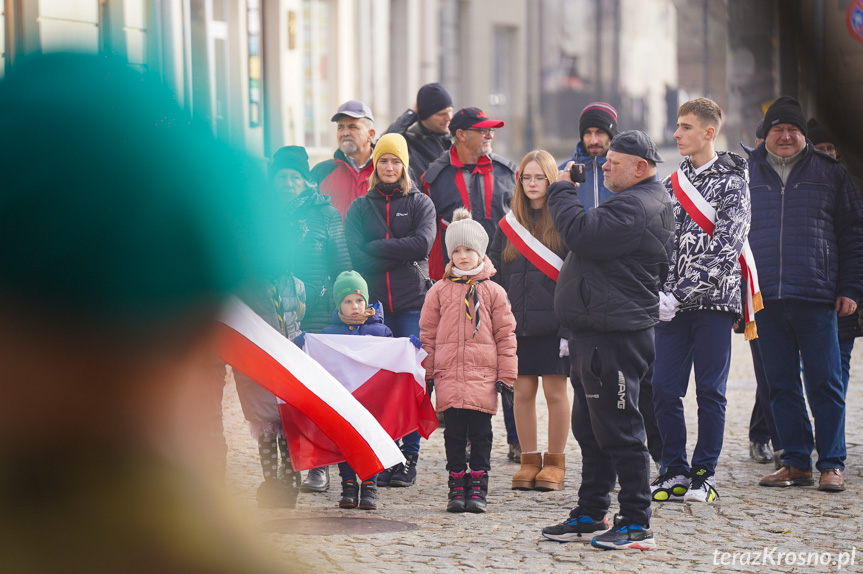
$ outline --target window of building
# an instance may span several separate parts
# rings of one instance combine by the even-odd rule
[[[332,141],[333,131],[330,119],[335,108],[333,94],[335,78],[334,65],[335,34],[333,33],[335,16],[333,8],[328,0],[302,0],[302,26],[301,31],[304,139],[305,146],[311,150],[329,148]]]

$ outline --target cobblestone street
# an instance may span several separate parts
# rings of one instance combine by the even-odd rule
[[[748,423],[756,389],[748,346],[741,336],[734,336],[724,448],[717,472],[717,489],[722,499],[713,505],[681,503],[654,504],[652,525],[658,542],[656,551],[603,552],[578,543],[562,544],[542,538],[540,528],[562,521],[574,504],[580,476],[580,455],[574,439],[568,440],[566,489],[558,492],[512,491],[509,483],[518,466],[508,461],[502,415],[496,415],[488,512],[482,515],[445,513],[447,487],[442,433],[440,429],[422,443],[417,484],[409,488],[381,488],[379,511],[341,510],[336,507],[339,491],[336,467],[331,468],[332,484],[325,494],[301,494],[296,510],[257,510],[253,493],[261,478],[256,447],[247,430],[232,383],[226,386],[224,403],[226,434],[229,442],[228,479],[230,487],[261,527],[261,535],[289,566],[299,571],[336,572],[427,572],[472,569],[532,572],[563,571],[612,572],[836,572],[839,553],[848,552],[841,560],[855,560],[841,571],[863,572],[863,521],[859,496],[863,482],[863,426],[860,406],[863,399],[863,348],[858,344],[853,356],[847,418],[847,491],[835,494],[820,492],[814,487],[766,488],[757,486],[758,479],[774,467],[750,461],[748,454]],[[292,525],[294,531],[308,518],[332,518],[333,529],[341,527],[338,534],[322,535],[285,534],[268,531],[276,524]],[[367,534],[356,533],[372,518],[401,523],[402,531]],[[695,435],[695,402],[691,384],[686,402],[690,454]],[[545,403],[539,398],[540,446],[544,445]],[[807,553],[785,559],[784,552]],[[801,559],[823,563],[791,563]]]

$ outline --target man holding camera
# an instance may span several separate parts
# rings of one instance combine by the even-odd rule
[[[584,108],[581,114],[579,122],[580,141],[570,159],[560,164],[559,169],[563,170],[571,162],[585,165],[585,181],[578,188],[578,197],[583,206],[587,209],[598,206],[610,197],[612,193],[603,183],[602,168],[605,163],[611,140],[618,134],[617,112],[613,106],[604,102],[593,102]]]
[[[604,185],[615,194],[595,209],[585,209],[578,196],[569,171],[559,171],[557,182],[548,188],[548,205],[555,224],[570,251],[561,270],[555,295],[555,310],[561,323],[570,329],[571,383],[574,389],[572,429],[582,453],[582,476],[578,504],[565,522],[542,530],[544,537],[563,542],[591,540],[593,546],[606,549],[651,549],[656,546],[650,526],[650,459],[645,443],[644,422],[638,408],[640,385],[654,359],[654,328],[659,318],[659,289],[667,273],[674,222],[671,200],[663,185],[656,178],[656,163],[662,161],[651,138],[640,131],[626,131],[613,138],[603,167]],[[616,479],[620,480],[620,511],[611,527],[606,516]]]

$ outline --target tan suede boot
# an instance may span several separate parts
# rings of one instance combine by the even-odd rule
[[[535,478],[535,489],[543,491],[560,490],[564,490],[565,468],[565,454],[559,454],[545,453],[544,461],[542,470]]]
[[[512,478],[512,489],[525,490],[530,490],[534,489],[534,482],[536,477],[540,472],[542,468],[542,454],[538,452],[536,453],[522,453],[521,458],[521,467]]]

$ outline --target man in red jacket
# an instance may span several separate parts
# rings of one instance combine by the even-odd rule
[[[368,180],[374,168],[372,160],[373,141],[375,136],[374,121],[370,108],[360,101],[350,100],[340,106],[331,120],[337,124],[337,133],[339,148],[335,151],[333,159],[327,160],[315,166],[311,173],[313,181],[318,184],[320,193],[331,197],[332,204],[344,217],[350,204],[355,198],[366,194],[368,187]]]

